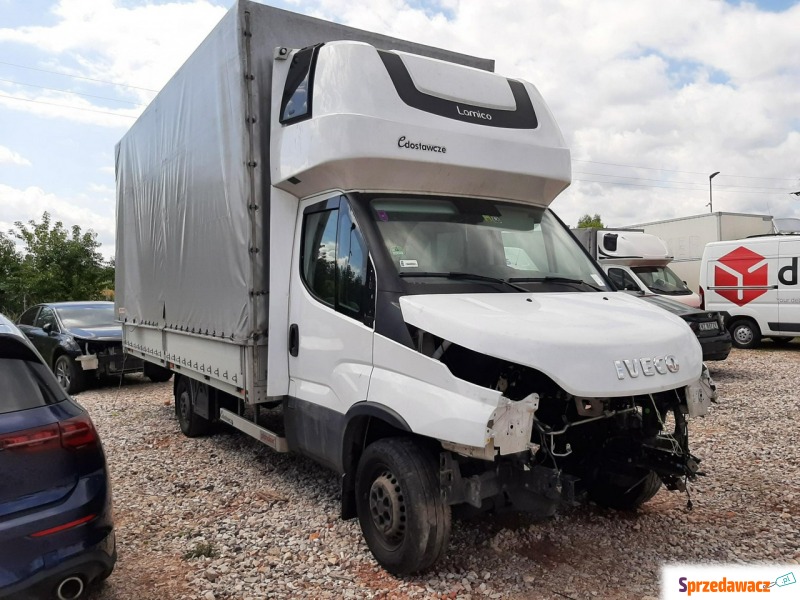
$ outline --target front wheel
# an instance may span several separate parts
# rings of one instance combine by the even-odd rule
[[[54,373],[61,387],[69,394],[76,394],[83,390],[83,373],[79,365],[67,355],[59,355],[54,364]]]
[[[177,383],[175,389],[175,410],[181,431],[188,437],[197,437],[206,434],[210,428],[211,423],[206,419],[196,413],[194,407],[195,399],[197,391],[197,386],[203,384],[196,384],[186,377],[181,377]]]
[[[661,487],[662,482],[659,476],[653,471],[639,471],[624,474],[620,473],[601,473],[599,477],[594,480],[589,490],[590,498],[599,505],[620,510],[635,510],[654,497]]]
[[[730,333],[732,338],[732,342],[735,347],[743,349],[751,349],[759,346],[761,339],[761,333],[760,329],[756,323],[749,319],[741,319],[733,322],[730,326]]]
[[[361,456],[356,473],[356,502],[359,521],[367,544],[378,563],[390,573],[401,576],[422,571],[430,567],[443,556],[449,543],[451,520],[450,506],[445,503],[440,494],[438,462],[434,454],[427,451],[415,440],[408,438],[384,438],[369,445]]]

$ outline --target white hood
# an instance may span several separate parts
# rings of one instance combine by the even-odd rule
[[[405,321],[434,335],[477,352],[536,369],[549,376],[568,393],[582,397],[610,397],[652,393],[681,387],[698,380],[702,366],[702,351],[695,335],[683,320],[663,310],[620,292],[532,294],[512,293],[414,295],[401,297],[400,304]],[[671,368],[665,368],[665,357],[675,357],[667,360]]]

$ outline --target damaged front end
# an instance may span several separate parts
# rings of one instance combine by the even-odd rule
[[[624,509],[636,508],[651,498],[663,484],[670,490],[686,490],[685,483],[699,475],[699,461],[689,450],[687,417],[703,415],[717,394],[706,369],[696,383],[655,393],[616,397],[590,398],[571,395],[542,373],[532,368],[509,363],[436,338],[420,330],[413,330],[419,350],[443,362],[457,378],[501,392],[501,400],[487,424],[484,448],[467,447],[442,441],[440,480],[443,494],[450,504],[466,504],[478,509],[509,509],[530,512],[543,516],[553,515],[559,505],[589,498],[601,505]]]
[[[116,340],[112,341],[93,340],[89,341],[76,338],[76,342],[81,351],[81,355],[74,358],[84,371],[92,371],[99,376],[108,376],[139,372],[143,370],[144,363],[142,359],[123,352],[122,343]]]

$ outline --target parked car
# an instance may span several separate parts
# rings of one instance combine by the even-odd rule
[[[87,412],[66,394],[31,343],[6,317],[0,314],[0,384],[4,392],[0,396],[0,471],[3,480],[0,486],[0,599],[60,598],[74,600],[85,596],[90,585],[109,576],[117,560],[111,506],[111,493],[105,457],[99,437]]]
[[[76,394],[84,388],[88,378],[106,375],[118,375],[143,371],[152,381],[167,381],[171,375],[170,371],[153,365],[145,365],[142,359],[123,353],[121,324],[115,321],[114,302],[86,301],[82,302],[63,302],[39,304],[25,311],[18,320],[18,327],[31,341],[53,371],[62,387],[70,394]]]
[[[725,313],[713,311],[706,311],[694,308],[661,295],[649,294],[634,294],[639,298],[666,310],[684,319],[698,338],[701,345],[704,361],[717,361],[726,359],[730,353],[732,342],[730,334],[724,326]]]

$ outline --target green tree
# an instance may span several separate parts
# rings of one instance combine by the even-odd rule
[[[0,231],[0,312],[9,316],[16,316],[16,307],[21,299],[17,297],[22,258],[21,253],[17,250],[15,242]]]
[[[97,234],[90,229],[84,232],[76,224],[67,230],[61,221],[52,222],[49,213],[45,212],[40,222],[15,222],[15,227],[0,242],[0,274],[6,282],[4,309],[7,315],[17,315],[29,306],[38,303],[71,300],[100,300],[104,289],[113,288],[114,276],[114,261],[105,262],[98,249],[101,245],[97,240]],[[10,277],[6,280],[4,269],[8,270]],[[19,260],[14,264],[14,252]],[[14,238],[21,249],[15,248]]]
[[[604,225],[600,216],[597,212],[594,216],[590,215],[587,213],[579,219],[577,226],[579,228],[604,228]]]

